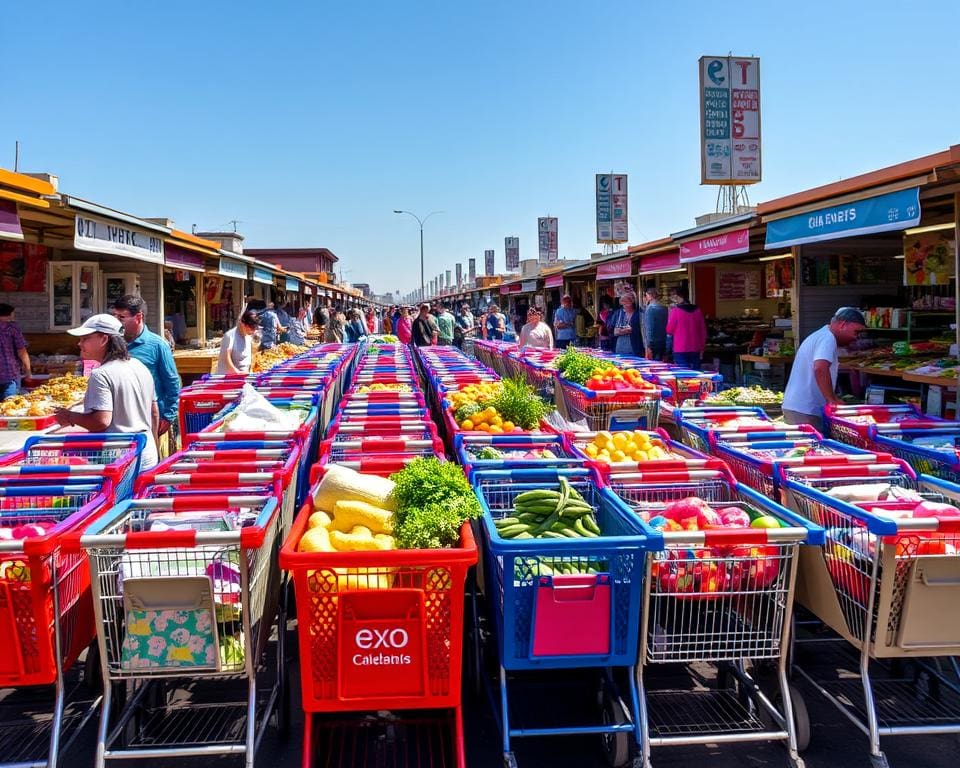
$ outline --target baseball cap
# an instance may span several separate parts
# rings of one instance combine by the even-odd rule
[[[68,333],[75,336],[85,336],[96,332],[118,336],[123,334],[123,327],[120,321],[111,315],[105,314],[97,314],[88,318],[81,326],[67,330]]]
[[[860,310],[852,307],[841,307],[836,312],[833,318],[835,320],[859,324],[865,326],[866,326],[866,322],[864,316]]]

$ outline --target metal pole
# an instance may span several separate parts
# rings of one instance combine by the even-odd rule
[[[424,223],[420,222],[420,260],[421,282],[421,289],[423,290],[425,286],[424,273],[424,252],[423,229],[423,224]]]

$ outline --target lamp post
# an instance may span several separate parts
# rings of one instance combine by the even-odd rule
[[[394,214],[402,214],[409,215],[414,218],[418,222],[420,233],[420,261],[421,283],[421,301],[425,300],[426,290],[426,286],[424,276],[424,252],[423,229],[425,223],[431,216],[444,212],[442,211],[435,211],[428,214],[422,219],[412,212],[404,210],[394,210]]]

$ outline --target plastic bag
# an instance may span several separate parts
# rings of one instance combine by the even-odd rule
[[[239,431],[248,432],[294,430],[300,426],[301,419],[298,413],[279,409],[259,393],[249,384],[244,384],[239,402],[234,410],[229,416],[224,425],[224,431],[231,432]]]

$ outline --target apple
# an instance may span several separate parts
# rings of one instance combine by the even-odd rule
[[[751,523],[749,516],[746,512],[739,508],[735,507],[727,507],[718,511],[721,524],[725,527],[734,528],[743,528],[750,527]]]
[[[767,515],[762,515],[753,520],[750,524],[750,528],[765,529],[770,529],[779,528],[780,524],[777,518]]]

